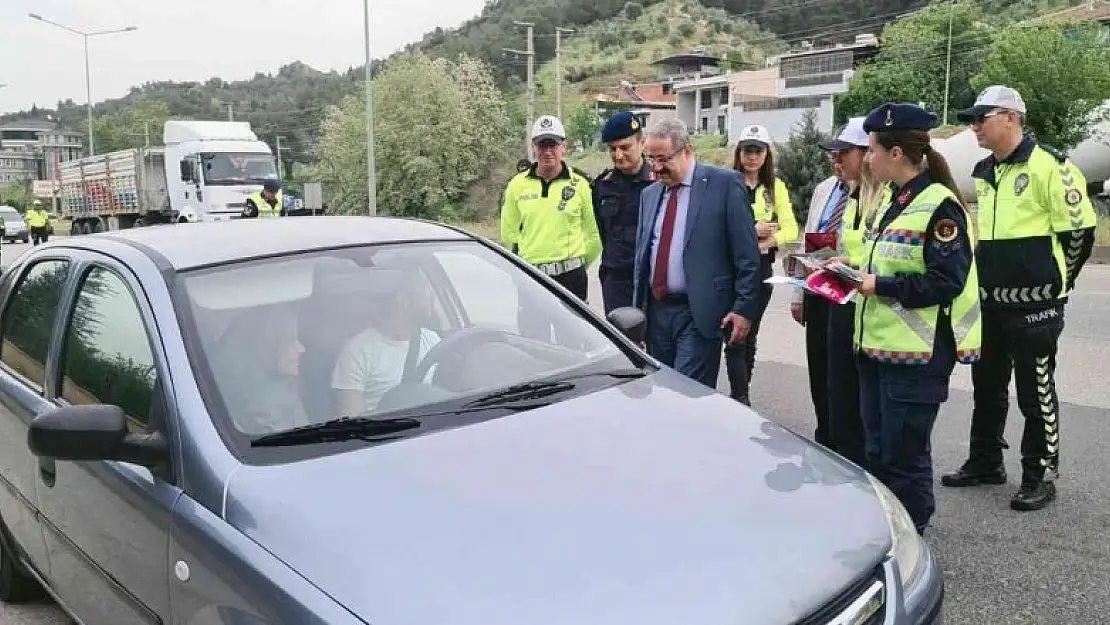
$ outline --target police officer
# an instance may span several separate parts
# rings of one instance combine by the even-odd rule
[[[500,236],[505,245],[518,245],[518,255],[582,299],[586,301],[588,283],[587,268],[599,258],[602,246],[594,215],[589,177],[567,165],[563,159],[566,150],[564,125],[555,116],[542,116],[534,122],[531,134],[537,160],[529,169],[512,177],[505,190],[500,219]]]
[[[253,194],[246,199],[244,209],[241,215],[242,218],[274,218],[284,215],[280,182],[275,178],[268,178],[264,181],[262,190]]]
[[[47,242],[49,237],[49,214],[43,209],[41,200],[35,199],[31,207],[27,208],[24,216],[28,227],[31,233],[33,241],[33,245],[37,246],[41,242]]]
[[[599,272],[606,315],[616,308],[632,306],[633,290],[633,269],[640,194],[655,178],[651,167],[643,156],[643,134],[640,122],[631,112],[621,112],[611,116],[602,128],[601,138],[608,146],[613,167],[606,169],[594,180],[592,192],[595,215],[603,248]]]
[[[1041,510],[1055,498],[1059,451],[1059,402],[1054,378],[1058,340],[1064,327],[1064,305],[1093,246],[1096,215],[1086,193],[1086,181],[1074,164],[1058,151],[1023,134],[1022,123],[1027,109],[1018,91],[997,84],[982,91],[971,108],[958,114],[960,121],[970,122],[979,144],[993,153],[977,164],[973,173],[977,192],[980,241],[977,256],[983,311],[983,358],[973,369],[974,399],[969,458],[957,472],[942,477],[942,484],[952,487],[1007,483],[1002,450],[1007,447],[1003,438],[1011,370],[1016,381],[1018,404],[1026,422],[1021,445],[1022,481],[1010,504],[1014,510]]]
[[[865,450],[869,470],[893,491],[908,511],[919,533],[923,533],[935,509],[930,438],[940,404],[947,400],[950,377],[956,362],[973,362],[978,358],[981,341],[978,289],[968,217],[945,159],[931,148],[928,131],[936,126],[936,115],[911,103],[887,103],[871,111],[864,121],[864,130],[870,134],[867,161],[877,180],[894,182],[898,190],[864,243],[860,256],[862,276],[854,329],[860,380],[860,405],[866,441]]]

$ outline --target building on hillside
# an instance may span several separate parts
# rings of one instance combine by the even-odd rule
[[[1021,24],[1032,26],[1036,25],[1055,24],[1070,22],[1095,21],[1105,25],[1110,25],[1110,0],[1087,0],[1077,5],[1065,9],[1043,15],[1027,20]]]
[[[674,83],[673,90],[677,100],[677,115],[697,134],[727,135],[732,139],[741,128],[755,124],[765,125],[776,139],[790,136],[807,111],[815,109],[821,130],[831,131],[833,124],[833,96],[845,92],[856,67],[873,57],[878,52],[878,39],[872,34],[860,34],[851,43],[820,47],[806,46],[801,50],[785,54],[771,60],[772,66],[763,69],[737,72],[700,71]]]
[[[80,158],[83,154],[83,144],[84,134],[71,132],[61,128],[53,121],[34,118],[29,118],[0,125],[0,185],[29,180],[50,180],[60,163]]]
[[[646,127],[658,120],[675,117],[676,102],[674,94],[665,93],[663,82],[632,84],[627,81],[621,81],[619,85],[609,93],[595,94],[595,109],[602,120],[608,119],[612,114],[623,111],[632,111],[639,120],[642,126]]]

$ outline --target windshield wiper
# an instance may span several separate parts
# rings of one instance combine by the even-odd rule
[[[485,395],[462,405],[461,409],[489,407],[522,401],[537,399],[574,389],[575,385],[571,382],[559,381],[539,381],[517,384]]]
[[[251,441],[251,447],[288,446],[355,440],[359,439],[372,441],[393,439],[395,434],[421,427],[420,421],[413,418],[374,419],[366,417],[344,417],[324,422],[259,436]]]

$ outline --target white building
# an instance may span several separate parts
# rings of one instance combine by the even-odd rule
[[[727,135],[732,143],[741,128],[756,124],[765,126],[777,141],[785,140],[793,133],[807,111],[816,110],[818,127],[827,133],[833,129],[833,97],[848,90],[849,81],[858,65],[874,56],[878,49],[878,40],[872,35],[857,35],[854,43],[822,48],[813,48],[781,55],[774,66],[759,70],[724,73],[718,71],[703,71],[675,83],[673,88],[677,99],[677,115],[697,134]]]

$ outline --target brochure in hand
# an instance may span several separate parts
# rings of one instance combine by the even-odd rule
[[[771,277],[764,281],[769,284],[789,284],[797,288],[821,297],[838,304],[843,304],[849,301],[854,297],[863,281],[862,276],[851,268],[840,263],[831,263],[824,267],[820,267],[820,262],[808,255],[795,255],[800,262],[811,268],[812,273],[806,279],[786,277]]]

